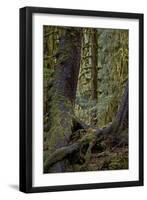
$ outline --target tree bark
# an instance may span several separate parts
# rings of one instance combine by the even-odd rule
[[[98,83],[97,76],[97,72],[98,54],[97,50],[98,52],[97,37],[97,31],[96,29],[92,29],[91,32],[91,46],[92,44],[91,53],[91,98],[92,100],[96,105],[97,101],[97,81]],[[97,121],[97,112],[96,108],[95,108],[92,114],[91,121],[92,124],[95,125],[96,125]]]
[[[52,95],[50,104],[49,115],[49,132],[46,139],[47,149],[46,153],[44,153],[44,173],[55,172],[65,172],[66,165],[64,161],[56,163],[53,167],[49,168],[47,164],[49,157],[58,149],[63,147],[67,145],[69,141],[69,137],[71,136],[73,127],[73,119],[74,113],[73,109],[75,101],[78,77],[80,65],[81,53],[81,33],[80,29],[67,28],[63,30],[63,32],[59,44],[59,50],[56,56],[57,60],[57,64],[55,70],[54,78],[54,82],[51,95]]]

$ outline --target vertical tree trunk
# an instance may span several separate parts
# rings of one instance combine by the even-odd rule
[[[63,30],[63,33],[60,39],[59,46],[59,51],[56,56],[57,58],[57,65],[55,69],[54,82],[52,93],[52,100],[50,103],[50,107],[49,120],[50,126],[49,132],[47,136],[47,144],[48,148],[46,153],[44,157],[44,173],[53,172],[64,172],[66,167],[65,161],[59,162],[50,168],[51,169],[46,168],[47,164],[47,157],[51,155],[55,150],[64,146],[69,142],[69,138],[72,132],[73,124],[73,117],[74,113],[73,109],[76,96],[77,83],[80,65],[81,53],[81,33],[80,29],[67,28]]]
[[[97,104],[97,68],[98,58],[98,54],[97,50],[98,52],[97,36],[97,31],[96,29],[92,29],[91,32],[91,46],[92,44],[91,51],[91,98],[95,104],[96,102]],[[97,110],[95,109],[92,114],[91,123],[94,125],[96,125],[97,121]]]
[[[128,97],[129,99],[128,94],[128,82],[127,80],[123,95],[121,99],[120,106],[119,104],[118,110],[114,119],[109,125],[104,128],[104,132],[107,133],[114,132],[112,133],[117,133],[117,134],[121,131],[123,130],[121,129],[127,128],[124,125],[126,123],[127,123],[127,127],[128,127]]]

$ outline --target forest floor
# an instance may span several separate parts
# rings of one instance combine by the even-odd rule
[[[106,150],[100,153],[96,153],[96,152],[91,154],[91,158],[89,162],[88,162],[86,166],[84,165],[82,165],[82,160],[81,163],[72,165],[72,169],[71,166],[71,164],[67,171],[71,172],[86,171],[93,171],[116,170],[128,169],[128,149],[127,147],[123,147],[121,148],[116,148],[113,150]]]
[[[116,143],[116,140],[112,139],[112,137],[107,137],[101,141],[96,143],[92,148],[88,156],[88,158],[84,155],[86,155],[85,150],[86,152],[88,148],[87,146],[83,147],[80,153],[80,157],[79,155],[79,151],[78,154],[71,155],[71,159],[69,156],[69,160],[70,164],[69,163],[68,167],[67,171],[71,172],[86,171],[92,171],[117,170],[128,169],[128,144],[123,139],[120,143]],[[73,161],[73,165],[72,163]]]

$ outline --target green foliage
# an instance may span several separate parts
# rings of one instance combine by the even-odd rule
[[[97,98],[92,100],[92,90],[93,90],[91,82],[92,80],[92,35],[94,29],[88,28],[81,29],[83,35],[82,40],[81,59],[81,63],[78,81],[75,106],[75,112],[76,116],[86,123],[91,124],[92,117],[93,113],[96,113],[97,124],[100,128],[112,121],[116,113],[124,88],[125,83],[128,78],[128,34],[128,30],[110,29],[95,29],[97,30],[96,34],[98,47],[97,52],[95,52],[97,56],[97,66],[96,64],[97,72]],[[61,57],[58,60],[55,55],[58,53],[59,41],[61,34],[64,34],[65,27],[44,26],[43,33],[44,31],[44,65],[43,69],[44,81],[44,116],[48,114],[49,107],[48,107],[51,94],[52,94],[52,85],[54,77],[54,70]],[[77,28],[73,28],[73,36],[76,29]]]
[[[124,89],[125,83],[128,78],[128,30],[102,29],[97,29],[97,36],[98,50],[97,55],[98,59],[97,68],[97,97],[96,101],[93,101],[91,95],[92,88],[91,87],[91,53],[91,34],[90,29],[83,29],[83,37],[82,52],[81,65],[78,83],[76,104],[75,108],[75,112],[77,116],[88,124],[91,124],[91,117],[94,111],[96,112],[97,124],[100,127],[102,127],[113,120],[117,111],[120,100]]]
[[[124,85],[125,82],[128,77],[128,31],[126,30],[103,30],[105,33],[102,32],[99,38],[100,39],[99,44],[101,49],[99,53],[99,61],[101,65],[101,69],[99,71],[99,79],[101,79],[100,86],[100,87],[99,104],[107,99],[105,106],[105,111],[98,115],[99,120],[99,124],[100,126],[104,126],[113,119],[116,113],[121,97],[123,93]],[[104,57],[100,57],[103,53]]]

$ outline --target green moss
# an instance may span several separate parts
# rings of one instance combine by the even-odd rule
[[[52,99],[50,111],[50,115],[49,119],[51,122],[51,126],[49,131],[50,137],[49,141],[48,142],[48,149],[49,154],[55,151],[56,149],[57,143],[61,143],[72,133],[72,129],[73,123],[72,118],[73,110],[71,102],[66,99],[65,97],[59,94],[55,93]]]
[[[112,170],[121,169],[127,169],[128,167],[128,156],[127,155],[119,154],[121,155],[117,154],[119,155],[115,156],[112,157],[108,167],[110,167],[108,168]]]
[[[83,137],[82,137],[80,141],[84,143],[85,141],[85,143],[89,143],[95,139],[96,139],[95,130],[96,129],[89,128],[87,131],[86,135]]]

